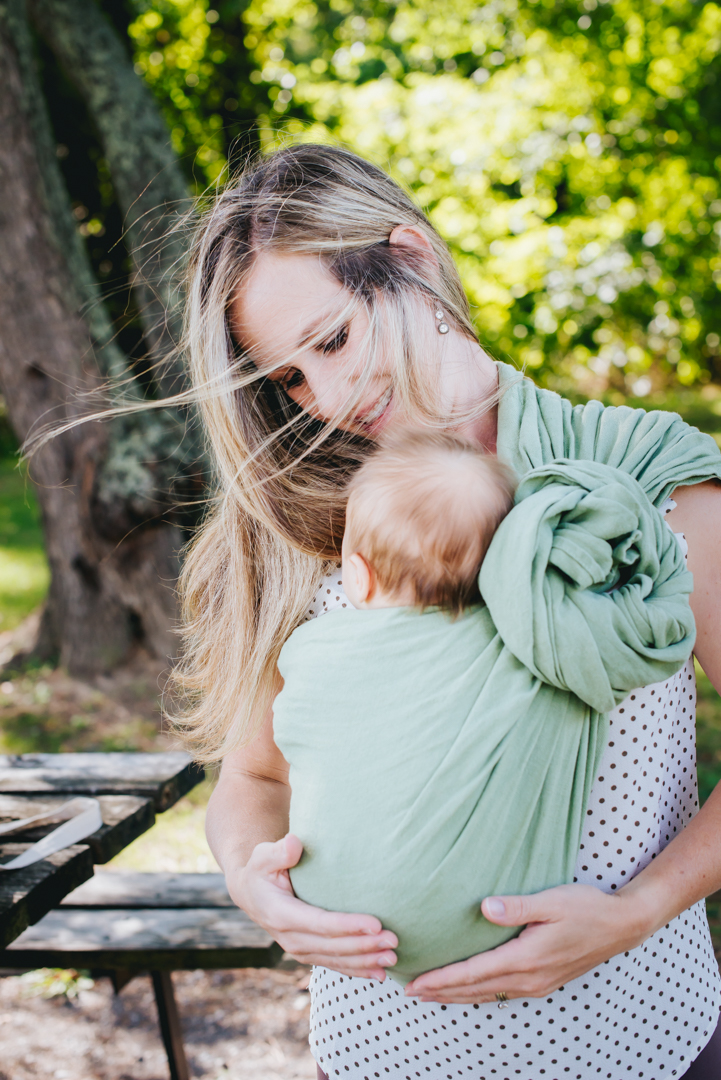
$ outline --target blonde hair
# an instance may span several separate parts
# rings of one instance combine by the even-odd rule
[[[346,533],[350,551],[358,551],[369,562],[383,591],[392,594],[411,593],[418,608],[437,606],[457,615],[468,606],[479,601],[478,576],[482,561],[497,527],[512,507],[516,482],[511,470],[491,455],[449,433],[406,432],[385,442],[362,466],[349,485]]]
[[[275,357],[259,371],[249,350],[233,341],[228,309],[248,278],[257,256],[262,252],[314,254],[343,287],[341,306],[317,328],[311,344],[322,343],[362,307],[369,327],[355,360],[371,379],[373,362],[380,352],[393,358],[393,393],[408,412],[441,429],[450,422],[437,410],[442,342],[429,318],[430,334],[417,327],[418,300],[433,310],[440,305],[451,328],[476,341],[467,301],[449,249],[407,194],[378,167],[341,148],[305,144],[289,147],[251,163],[237,181],[223,191],[200,220],[190,258],[187,297],[186,337],[193,385],[217,478],[217,493],[208,517],[189,549],[179,584],[184,613],[184,653],[174,675],[185,704],[174,724],[200,761],[213,762],[253,738],[276,689],[276,661],[282,645],[306,614],[320,580],[339,560],[348,481],[371,449],[366,440],[339,430],[340,415],[323,424],[302,412],[267,373],[293,362],[293,354]],[[388,240],[397,225],[412,225],[427,238],[433,255]],[[491,400],[452,421],[463,422],[486,411]],[[365,375],[360,374],[356,394],[363,394]]]

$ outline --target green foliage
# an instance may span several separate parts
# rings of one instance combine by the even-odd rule
[[[699,798],[702,803],[706,800],[716,785],[721,779],[721,700],[703,671],[697,665],[697,715],[696,722],[698,779],[699,785]]]
[[[310,125],[298,133],[302,138],[337,138],[389,167],[412,188],[454,250],[484,338],[494,349],[524,362],[547,384],[597,395],[609,390],[641,397],[674,381],[688,385],[721,373],[715,366],[719,343],[714,316],[721,270],[718,247],[721,212],[716,159],[721,147],[721,130],[715,85],[721,47],[721,7],[628,0],[605,4],[517,4],[512,0],[479,6],[468,2],[454,5],[403,2],[397,5],[289,4],[284,0],[252,0],[246,15],[262,77],[270,79],[269,61],[283,49],[281,67],[297,79],[291,94]],[[291,90],[277,94],[273,109],[290,106]],[[275,72],[274,83],[289,86],[288,75]],[[301,31],[295,11],[304,12],[305,28]]]
[[[385,166],[412,191],[454,249],[483,339],[496,354],[518,359],[545,385],[617,401],[721,377],[716,309],[721,278],[720,113],[716,88],[721,53],[721,6],[677,0],[617,0],[611,3],[496,0],[488,4],[365,0],[251,0],[244,8],[232,1],[209,9],[205,0],[156,0],[143,6],[130,28],[138,68],[158,92],[181,153],[196,153],[206,183],[222,176],[231,139],[256,116],[266,148],[290,138],[338,140]]]
[[[40,996],[46,998],[60,997],[71,1000],[77,998],[81,991],[93,989],[95,983],[88,971],[78,971],[74,969],[44,968],[28,972],[17,977],[22,987],[22,996],[27,997],[33,997]]]
[[[136,70],[154,90],[162,107],[176,151],[192,168],[196,189],[201,191],[224,174],[229,154],[242,152],[257,142],[251,131],[258,115],[257,96],[250,78],[253,67],[243,43],[244,27],[241,18],[242,4],[234,2],[224,5],[222,24],[218,10],[209,7],[207,0],[139,0],[134,4],[139,15],[129,24],[128,33],[133,46]]]

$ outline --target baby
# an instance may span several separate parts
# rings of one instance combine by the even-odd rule
[[[410,432],[384,446],[383,451],[372,456],[350,485],[346,527],[342,550],[342,580],[346,595],[356,609],[440,607],[456,615],[480,600],[478,577],[485,553],[498,526],[512,507],[516,482],[512,472],[494,456],[480,452],[451,435]]]
[[[399,937],[397,966],[388,973],[399,982],[494,947],[519,931],[486,922],[479,904],[487,895],[526,894],[571,881],[590,790],[605,743],[607,714],[632,688],[667,678],[683,666],[693,647],[694,625],[687,598],[693,585],[676,540],[634,479],[610,467],[586,461],[562,461],[527,474],[514,495],[514,479],[501,463],[452,435],[408,433],[376,450],[350,483],[342,567],[343,585],[352,606],[299,626],[282,650],[278,666],[285,682],[274,711],[275,740],[290,765],[290,828],[304,843],[304,855],[290,877],[299,898],[327,909],[374,914]]]

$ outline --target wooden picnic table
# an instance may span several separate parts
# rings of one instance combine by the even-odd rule
[[[85,840],[24,868],[0,873],[0,950],[59,904],[65,896],[93,875],[94,864],[104,864],[154,824],[156,814],[169,808],[203,778],[203,772],[184,752],[153,753],[130,752],[0,755],[0,823],[21,819],[51,810],[75,795],[95,796],[100,804],[104,826]],[[0,861],[4,862],[25,850],[50,828],[31,829],[0,844]]]

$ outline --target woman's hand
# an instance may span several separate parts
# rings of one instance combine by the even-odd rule
[[[481,911],[489,921],[501,926],[527,925],[520,935],[494,949],[461,962],[421,975],[405,987],[406,994],[424,1001],[443,1003],[481,1003],[495,1001],[496,992],[504,992],[509,999],[543,997],[611,957],[641,944],[647,934],[641,918],[642,907],[621,892],[609,895],[590,885],[572,884],[553,888],[530,896],[495,897],[484,900]]]
[[[299,862],[303,847],[297,837],[287,833],[290,798],[288,766],[273,741],[272,716],[270,709],[256,739],[243,749],[230,753],[225,759],[218,784],[212,794],[206,817],[206,831],[210,847],[223,871],[232,900],[279,943],[284,950],[303,963],[321,965],[348,975],[385,980],[385,968],[396,964],[397,938],[373,916],[330,912],[305,904],[294,896],[288,871]]]
[[[383,930],[380,921],[373,916],[330,912],[304,903],[294,895],[288,871],[297,864],[302,853],[302,844],[295,835],[289,834],[279,841],[258,843],[244,867],[225,875],[231,897],[253,920],[269,932],[285,951],[303,963],[323,966],[350,976],[383,980],[387,977],[384,968],[396,964],[394,949],[398,940],[392,932]]]

